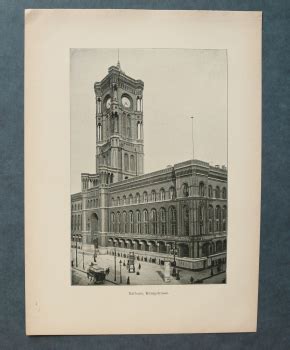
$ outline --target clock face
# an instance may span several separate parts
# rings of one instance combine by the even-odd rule
[[[111,98],[109,97],[106,102],[106,108],[109,109],[111,105]]]
[[[130,108],[131,104],[131,102],[128,97],[124,96],[123,95],[121,102],[122,100],[122,105],[127,108]]]

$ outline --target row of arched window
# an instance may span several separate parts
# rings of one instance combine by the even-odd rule
[[[71,220],[71,227],[72,231],[81,231],[82,227],[82,216],[80,215],[72,215]]]
[[[82,204],[80,203],[73,203],[71,206],[71,210],[73,211],[82,210]]]
[[[157,235],[155,234],[168,235],[166,234],[177,235],[177,219],[176,208],[172,206],[169,208],[168,212],[163,208],[160,209],[159,213],[153,208],[150,212],[146,209],[142,210],[144,211],[137,210],[134,212],[130,210],[128,214],[126,211],[114,213],[115,212],[111,213],[111,232],[122,233],[152,234]],[[168,222],[168,228],[167,225],[167,220]]]
[[[226,199],[227,197],[227,191],[225,187],[222,188],[222,189],[218,186],[215,187],[215,189],[213,189],[212,185],[208,185],[208,191],[207,196],[210,198],[215,198],[220,199],[218,198]],[[206,187],[203,181],[199,183],[198,193],[200,197],[205,197],[206,195]],[[189,188],[188,183],[183,183],[182,188],[182,193],[184,197],[188,197],[189,195]]]
[[[89,208],[94,208],[98,207],[98,199],[87,199],[86,204],[88,209]]]
[[[176,192],[174,187],[170,187],[167,198],[166,193],[162,187],[158,193],[154,190],[152,190],[150,195],[148,195],[147,190],[143,192],[142,196],[138,192],[135,197],[135,199],[131,193],[127,198],[125,194],[122,198],[118,197],[116,199],[112,196],[112,206],[118,205],[117,206],[129,204],[147,203],[148,202],[163,201],[166,199],[176,199]],[[226,193],[226,189],[224,186],[221,191],[219,186],[216,186],[215,191],[215,198],[219,199],[222,193],[222,199],[226,199],[227,195]],[[203,181],[199,185],[199,195],[204,198],[205,195],[205,187]],[[188,184],[184,182],[182,192],[185,197],[189,196]],[[213,199],[213,190],[211,184],[208,187],[208,197]],[[128,163],[128,156],[127,161]],[[125,164],[126,166],[126,161]]]
[[[136,169],[135,163],[135,159],[134,155],[130,155],[130,158],[126,152],[124,155],[124,165],[125,171],[135,171]]]
[[[143,132],[143,124],[140,120],[136,124],[136,132],[135,130],[136,135],[133,135],[132,130],[132,124],[133,122],[130,116],[131,115],[126,116],[124,115],[122,119],[122,133],[124,137],[131,138],[137,138],[138,140],[143,138],[142,134]],[[113,113],[110,119],[107,118],[107,134],[111,133],[119,133],[120,131],[119,121],[119,117],[117,113]],[[103,125],[100,121],[97,125],[97,140],[100,141],[104,141],[103,129]]]
[[[111,213],[111,232],[120,233],[136,233],[168,235],[177,235],[177,214],[175,206],[171,206],[168,210],[161,208],[158,213],[154,207],[150,212],[146,209],[142,211],[138,210],[135,211]],[[205,207],[201,204],[198,209],[197,218],[197,229],[201,235],[206,233],[206,224],[208,221],[208,233],[227,231],[227,206],[220,207],[218,204],[215,208],[210,205],[205,213]],[[181,219],[182,223],[181,232],[182,235],[188,236],[190,232],[190,215],[188,205],[182,206]]]
[[[126,195],[125,195],[121,198],[118,196],[115,201],[115,199],[116,198],[112,197],[112,206],[117,206],[129,204],[134,204],[160,201],[164,201],[166,199],[166,193],[165,191],[162,187],[158,193],[154,190],[152,190],[150,196],[147,191],[144,191],[142,195],[139,194],[141,193],[136,193],[136,195],[134,199],[133,194],[130,194],[127,199]],[[176,195],[175,188],[171,186],[168,193],[168,199],[175,199]]]
[[[227,229],[227,207],[225,206],[222,207],[218,205],[215,208],[211,205],[209,205],[208,210],[208,228],[210,233],[215,232],[226,231]]]

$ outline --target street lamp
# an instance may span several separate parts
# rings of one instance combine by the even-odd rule
[[[96,262],[96,259],[97,255],[96,250],[98,246],[98,239],[96,238],[95,237],[93,241],[94,245],[94,262]]]
[[[178,251],[175,240],[174,242],[174,246],[170,251],[171,255],[172,253],[174,257],[173,267],[172,276],[176,276],[176,260],[175,258],[177,253],[178,255]]]
[[[119,261],[120,267],[120,284],[122,284],[122,276],[121,271],[122,265],[122,261],[121,260]]]
[[[76,232],[73,236],[74,239],[75,237],[75,243],[76,247],[75,245],[76,251],[76,267],[78,267],[77,254],[78,254],[77,249],[77,238],[78,236]]]

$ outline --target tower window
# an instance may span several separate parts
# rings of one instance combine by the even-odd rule
[[[98,98],[97,101],[97,113],[101,113],[101,98]]]
[[[102,126],[100,122],[97,126],[97,137],[98,141],[101,141],[102,139]]]
[[[131,119],[129,115],[127,117],[127,137],[130,138],[132,137],[131,130]]]
[[[129,169],[129,158],[127,153],[125,153],[124,158],[125,167],[125,171],[128,171]]]
[[[142,124],[139,120],[137,123],[137,138],[138,140],[142,139],[141,130]]]
[[[134,155],[131,155],[130,158],[130,169],[131,171],[135,171],[135,160]]]

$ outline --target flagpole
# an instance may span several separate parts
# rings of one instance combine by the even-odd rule
[[[191,118],[192,124],[192,158],[194,161],[194,134],[193,121],[194,117],[193,116],[189,117]]]

